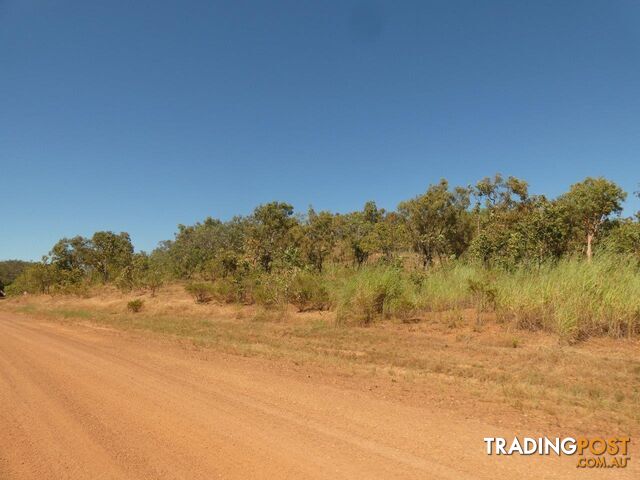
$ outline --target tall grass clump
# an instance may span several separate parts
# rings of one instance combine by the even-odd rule
[[[480,268],[474,265],[460,262],[455,262],[447,265],[435,267],[427,271],[416,271],[411,274],[412,281],[418,286],[418,305],[422,310],[431,311],[443,311],[473,306],[473,295],[469,288],[470,281],[482,282],[482,273]]]
[[[264,273],[254,278],[251,284],[253,298],[257,304],[264,307],[285,310],[289,304],[295,305],[299,312],[314,310],[325,310],[331,305],[326,277],[315,272],[298,268],[293,268],[276,272]]]
[[[552,331],[569,340],[580,340],[590,336],[607,335],[615,337],[630,336],[640,331],[640,272],[636,262],[626,261],[624,257],[603,255],[596,258],[590,263],[577,259],[565,259],[554,265],[548,265],[536,270],[520,270],[510,274],[505,274],[498,278],[498,298],[499,310],[504,317],[512,319],[519,327]]]
[[[398,268],[382,266],[373,266],[359,269],[344,281],[338,293],[337,308],[337,324],[343,324],[347,323],[367,326],[379,318],[393,316],[402,318],[412,315],[417,306],[416,286],[411,282],[408,276]]]
[[[324,310],[330,307],[331,303],[328,289],[327,289],[325,277],[317,273],[304,270],[300,270],[293,276],[288,293],[288,298],[291,303],[296,306],[299,312],[314,310]]]

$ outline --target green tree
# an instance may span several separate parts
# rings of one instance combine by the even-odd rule
[[[451,191],[447,180],[443,179],[438,184],[429,186],[425,193],[402,203],[398,207],[398,211],[403,217],[415,252],[421,256],[424,267],[430,265],[436,257],[441,261],[446,257],[453,255],[458,256],[464,252],[470,239],[470,229],[468,209],[470,202],[468,189],[458,188]]]
[[[49,253],[50,257],[51,263],[61,270],[74,271],[85,271],[88,264],[89,253],[91,248],[89,240],[81,236],[77,236],[72,238],[63,238],[54,245]]]
[[[93,268],[99,275],[103,283],[107,283],[113,278],[121,274],[124,269],[132,264],[134,247],[131,242],[129,234],[123,231],[119,234],[109,231],[100,231],[95,233],[88,244],[87,264]]]
[[[622,211],[622,203],[626,198],[626,194],[617,184],[602,177],[595,178],[589,177],[583,181],[572,185],[569,191],[562,198],[574,219],[581,228],[583,236],[586,240],[586,256],[589,262],[592,257],[592,245],[602,226],[611,215],[618,214]]]
[[[473,213],[476,232],[470,244],[470,251],[471,255],[481,260],[486,266],[492,263],[507,267],[513,267],[517,263],[529,257],[537,240],[535,234],[536,215],[542,215],[540,197],[533,197],[529,195],[527,182],[511,176],[505,179],[501,174],[497,174],[492,178],[488,177],[478,182],[472,190],[475,201]]]
[[[51,288],[60,280],[60,274],[59,270],[56,266],[49,263],[47,257],[43,257],[42,262],[37,262],[32,264],[23,271],[7,289],[7,292],[16,295],[22,294],[23,292],[34,293],[47,294],[51,292]]]
[[[298,223],[293,214],[293,208],[289,203],[271,202],[257,207],[249,220],[247,240],[247,249],[254,263],[266,272],[270,271],[276,261],[286,261],[295,255],[292,251],[295,247],[293,240],[292,230]]]
[[[486,209],[490,211],[498,209],[502,210],[512,208],[525,202],[529,198],[528,185],[526,181],[510,176],[506,180],[500,173],[496,173],[493,178],[486,177],[478,182],[475,187],[474,192],[479,204],[483,202]]]
[[[353,212],[337,216],[335,225],[337,236],[353,261],[358,267],[368,260],[370,255],[376,251],[377,246],[373,237],[376,225],[383,220],[386,212],[382,209],[378,209],[377,205],[372,200],[365,203],[362,211]]]
[[[307,214],[306,223],[302,226],[301,239],[302,250],[306,261],[319,272],[321,272],[325,262],[331,253],[336,243],[336,233],[334,229],[334,215],[326,211],[322,211],[318,213],[310,206]]]
[[[211,277],[224,276],[238,264],[244,253],[244,247],[248,226],[248,220],[241,217],[235,217],[226,223],[210,217],[203,222],[190,226],[178,225],[179,230],[173,241],[163,242],[151,255],[158,258],[162,256],[164,265],[176,276],[180,278],[192,278],[196,276]]]
[[[9,285],[17,278],[18,278],[23,271],[35,262],[30,262],[18,260],[7,260],[5,261],[0,261],[0,290]]]
[[[367,251],[376,252],[381,253],[385,261],[390,262],[398,250],[405,247],[407,243],[407,234],[403,217],[396,212],[387,212],[381,220],[373,224],[373,227],[365,238],[364,244]]]
[[[625,219],[616,223],[607,234],[603,242],[603,250],[617,254],[631,255],[640,261],[640,222],[629,219]]]

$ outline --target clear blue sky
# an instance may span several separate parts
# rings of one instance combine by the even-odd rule
[[[0,0],[0,258],[39,259],[59,237],[109,230],[130,232],[137,248],[150,250],[161,240],[171,238],[178,223],[190,224],[209,215],[226,219],[235,214],[248,214],[256,204],[277,199],[291,202],[300,211],[312,204],[318,209],[349,211],[372,199],[389,209],[444,177],[457,184],[467,184],[496,172],[525,178],[534,192],[555,195],[586,176],[606,175],[632,193],[640,181],[640,1],[395,1],[391,2],[329,1],[182,1]],[[628,215],[640,207],[636,199],[627,201]]]

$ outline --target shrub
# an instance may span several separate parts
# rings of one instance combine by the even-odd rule
[[[219,279],[212,284],[211,296],[217,301],[221,303],[252,303],[246,299],[248,299],[247,290],[247,280],[241,276],[230,277]]]
[[[283,271],[263,274],[252,279],[251,286],[252,293],[256,303],[267,308],[285,308],[288,302],[290,285],[293,277],[293,273],[289,271]]]
[[[329,307],[330,303],[328,290],[325,285],[324,279],[319,274],[315,274],[307,271],[300,271],[294,276],[289,289],[289,300],[300,312],[312,310],[323,310]]]
[[[200,304],[204,304],[209,303],[213,299],[215,294],[215,290],[214,286],[210,283],[204,282],[193,282],[186,285],[185,289],[194,299],[196,303]]]
[[[237,294],[235,286],[233,282],[228,279],[222,279],[214,282],[211,286],[211,295],[214,300],[221,303],[232,303],[237,301]]]
[[[164,280],[163,276],[161,272],[157,270],[149,270],[143,274],[140,280],[140,284],[150,292],[151,297],[155,297],[158,291],[164,284]]]
[[[135,313],[137,313],[141,311],[144,305],[144,301],[141,299],[134,299],[136,300],[132,300],[127,303],[127,308],[130,312]]]

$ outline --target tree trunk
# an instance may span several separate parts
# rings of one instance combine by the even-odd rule
[[[591,262],[592,258],[592,246],[593,234],[589,233],[587,235],[587,253],[586,251],[588,263],[589,262]]]

